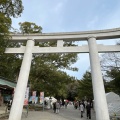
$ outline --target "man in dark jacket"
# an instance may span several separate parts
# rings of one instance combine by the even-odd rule
[[[87,120],[88,118],[91,119],[91,107],[89,101],[86,107],[87,115]]]
[[[55,103],[54,101],[53,106],[54,113],[56,113],[56,101]]]

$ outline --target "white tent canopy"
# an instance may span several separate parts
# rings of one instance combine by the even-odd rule
[[[109,112],[109,115],[112,116],[116,114],[120,114],[120,96],[113,92],[108,92],[110,93],[106,93],[106,98]],[[94,109],[95,111],[95,103],[93,99]]]
[[[45,106],[49,109],[52,108],[53,103],[57,101],[57,99],[53,97],[45,97],[44,100],[45,101],[47,102],[47,106]]]
[[[107,104],[108,103],[113,103],[119,101],[120,103],[120,96],[113,92],[108,92],[110,93],[106,93]]]
[[[113,92],[108,92],[110,93],[106,93],[106,97],[108,105],[109,115],[112,116],[119,114],[120,114],[120,96]]]
[[[52,103],[57,101],[57,99],[53,97],[46,97],[43,99],[47,101],[46,102],[51,100]]]

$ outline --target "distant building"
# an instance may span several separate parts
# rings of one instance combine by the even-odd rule
[[[5,78],[0,76],[0,104],[1,106],[4,102],[5,103],[10,100],[11,97],[12,99],[12,95],[14,94],[14,89],[16,86],[16,82],[14,82]]]

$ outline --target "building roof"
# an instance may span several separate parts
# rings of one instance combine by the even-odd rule
[[[16,86],[16,82],[11,81],[7,79],[0,76],[0,88],[4,89],[9,88],[15,88]]]

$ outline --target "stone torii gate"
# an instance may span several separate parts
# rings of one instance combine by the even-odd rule
[[[92,77],[92,81],[93,89],[95,104],[96,116],[96,120],[109,120],[109,116],[106,99],[104,87],[101,70],[100,65],[100,63],[98,53],[105,52],[116,52],[120,51],[120,46],[118,45],[101,45],[96,43],[96,40],[101,40],[108,39],[109,43],[109,39],[120,38],[120,28],[114,28],[116,29],[98,30],[93,31],[77,32],[72,32],[58,33],[54,33],[34,34],[12,34],[12,38],[11,41],[18,42],[25,41],[27,42],[26,46],[18,48],[6,48],[5,54],[6,53],[24,53],[24,55],[20,71],[18,80],[14,97],[12,107],[10,113],[9,120],[21,120],[22,111],[24,102],[25,92],[27,85],[29,74],[31,63],[32,58],[32,54],[45,53],[89,53],[91,69]],[[64,41],[88,41],[88,44],[89,45],[64,47],[63,45]],[[58,46],[54,47],[44,47],[34,46],[35,41],[43,42],[52,41],[56,41]]]

